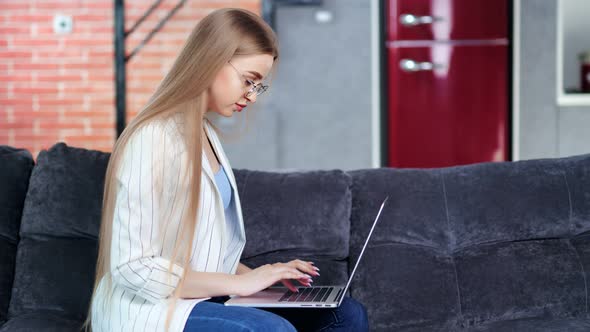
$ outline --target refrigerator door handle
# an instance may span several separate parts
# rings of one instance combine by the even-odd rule
[[[399,65],[402,70],[406,72],[429,71],[435,69],[443,68],[444,66],[440,64],[436,64],[431,62],[419,62],[409,59],[404,59],[400,60]]]
[[[415,26],[423,24],[431,24],[437,21],[441,21],[444,20],[440,17],[428,16],[419,16],[411,14],[400,14],[399,19],[400,23],[404,26]]]

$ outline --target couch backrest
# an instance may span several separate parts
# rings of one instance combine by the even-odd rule
[[[97,252],[97,237],[99,228],[104,177],[109,154],[100,152],[68,147],[62,143],[40,153],[32,173],[23,211],[17,255],[13,293],[9,309],[9,317],[40,312],[55,314],[62,317],[80,321],[86,318],[89,301],[92,290]]]
[[[295,259],[313,261],[321,270],[321,275],[314,278],[314,285],[345,283],[348,277],[348,266],[347,261],[349,245],[351,196],[350,187],[351,177],[341,170],[333,170],[278,173],[238,169],[234,171],[242,205],[246,238],[246,243],[241,261],[252,268],[268,263],[285,262]]]
[[[30,174],[34,164],[32,156],[28,151],[5,146],[0,146],[0,326],[7,320],[8,307],[11,296],[11,291],[13,285],[15,262],[18,239],[18,234],[23,206],[28,186]]]
[[[352,295],[367,304],[372,322],[377,322],[376,330],[387,330],[432,328],[446,330],[501,320],[549,315],[564,317],[581,315],[588,310],[586,279],[590,264],[590,154],[570,158],[530,160],[517,162],[487,163],[436,169],[385,169],[352,171],[351,261],[356,259],[380,203],[386,195],[390,196],[382,221],[376,230],[359,275],[353,280]]]

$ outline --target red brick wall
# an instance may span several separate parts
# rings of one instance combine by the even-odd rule
[[[115,138],[113,4],[113,0],[0,0],[0,145],[4,144],[28,149],[35,157],[41,149],[45,149],[60,141],[72,146],[110,151]],[[127,64],[127,102],[128,118],[132,117],[147,100],[170,66],[188,34],[199,20],[213,10],[224,7],[241,7],[260,14],[260,0],[189,0],[166,24]],[[139,42],[180,0],[165,0],[152,14],[126,41],[127,53],[131,52]],[[126,28],[130,28],[153,2],[149,0],[126,0]],[[53,18],[55,14],[72,15],[73,29],[70,34],[61,35],[53,33]]]

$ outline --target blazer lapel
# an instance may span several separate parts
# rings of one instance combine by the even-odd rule
[[[206,155],[203,150],[202,155],[202,167],[207,175],[216,187],[216,184],[214,174],[210,164]]]
[[[215,152],[220,160],[221,165],[223,166],[228,176],[231,185],[234,190],[237,190],[237,187],[231,166],[224,152],[220,142],[213,128],[211,128],[207,120],[205,120],[207,134],[211,140]],[[213,172],[209,164],[207,164],[210,173],[214,180]]]
[[[243,223],[243,219],[240,200],[238,192],[237,187],[236,181],[230,163],[225,154],[218,137],[214,130],[207,119],[204,118],[205,128],[219,159],[220,159],[221,165],[223,166],[228,177],[234,193],[236,212],[238,218],[241,231],[243,237],[245,238],[245,232]],[[214,174],[213,173],[207,161],[207,166],[209,166],[209,173]],[[215,176],[211,175],[214,183],[215,183],[214,177]]]

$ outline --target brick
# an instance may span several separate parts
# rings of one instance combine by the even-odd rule
[[[100,72],[96,72],[92,70],[90,70],[89,69],[87,79],[88,77],[88,82],[94,82],[99,81],[110,82],[114,87],[115,83],[115,76],[113,72],[112,74],[112,70],[106,73],[104,71]]]
[[[89,86],[68,86],[64,87],[63,92],[65,96],[71,95],[86,94],[98,92],[107,92],[111,93],[114,91],[114,87],[110,85],[106,86],[101,84],[93,84]]]
[[[111,63],[107,62],[95,62],[83,63],[79,62],[81,63],[66,63],[62,65],[64,69],[69,70],[74,70],[95,69],[109,70],[113,69]]]
[[[24,38],[16,38],[12,40],[12,45],[15,47],[40,47],[45,46],[56,47],[60,44],[58,40],[49,39],[38,39],[28,38],[22,37]]]
[[[135,70],[160,70],[164,68],[164,64],[160,58],[160,61],[156,61],[156,58],[149,59],[145,58],[140,59],[138,58],[134,58],[133,61],[137,61],[138,64],[134,65],[130,65],[127,69],[127,73],[129,74],[131,72]]]
[[[0,122],[0,129],[32,129],[33,125],[32,121],[30,122],[10,122],[12,123],[6,122]]]
[[[95,144],[96,145],[93,145],[92,149],[104,152],[112,152],[113,147],[112,145],[114,144],[102,145],[103,144],[99,145]]]
[[[154,86],[156,86],[159,81],[163,79],[165,75],[164,74],[159,72],[160,71],[142,71],[138,72],[128,73],[128,81],[134,82],[133,81],[135,80],[147,85]]]
[[[87,25],[83,22],[77,27],[77,31],[84,34],[92,34],[96,33],[103,34],[110,34],[112,37],[114,42],[114,33],[112,24],[106,25],[107,26],[93,24]],[[110,16],[113,13],[109,13]]]
[[[93,93],[88,95],[88,98],[90,98],[90,102],[106,100],[114,100],[115,98],[115,91],[110,89],[105,91],[100,91],[98,90]],[[102,85],[106,87],[111,86],[113,85],[111,84],[103,84],[107,82],[97,82],[93,84]]]
[[[96,22],[96,21],[100,22],[107,21],[111,20],[111,17],[106,15],[98,14],[92,14],[88,13],[90,14],[84,14],[76,15],[76,20],[81,21],[85,21]]]
[[[14,135],[32,135],[33,130],[31,129],[33,128],[13,128],[9,131]]]
[[[49,121],[39,121],[39,127],[41,130],[48,129],[81,129],[85,129],[85,125],[82,123],[77,123],[70,121],[55,121],[57,122]]]
[[[26,114],[30,113],[35,112],[32,103],[28,105],[14,105],[10,106],[14,115],[17,116],[21,116],[22,114]],[[57,111],[57,109],[44,109],[44,111]]]
[[[70,74],[66,75],[54,74],[48,73],[50,74],[38,74],[35,79],[39,82],[78,82],[83,80],[83,78],[82,74]]]
[[[30,27],[27,25],[13,25],[11,26],[0,26],[0,35],[7,36],[5,35],[14,34],[24,34],[28,35],[30,32]],[[0,12],[2,12],[3,11],[1,7],[2,2],[0,2]]]
[[[114,120],[115,108],[108,110],[101,109],[101,111],[93,110],[95,111],[78,111],[80,110],[66,111],[64,112],[64,116],[70,118],[85,118],[92,119],[92,121],[97,121],[101,119]]]
[[[116,128],[116,124],[113,120],[113,122],[104,123],[100,123],[92,122],[90,126],[93,130],[96,129],[114,129]]]
[[[43,119],[45,121],[53,119],[56,121],[59,119],[60,114],[58,111],[54,110],[52,111],[42,111],[20,112],[15,112],[15,117],[18,117],[19,119],[33,122],[37,120]]]
[[[92,104],[90,105],[98,106],[108,104],[113,104],[115,101],[115,96],[111,97],[113,98],[92,98],[90,102]]]
[[[148,52],[142,53],[142,58],[152,59],[161,61],[162,58],[173,58],[177,56],[178,52],[173,50],[151,50]],[[141,62],[137,64],[141,66]]]
[[[18,97],[20,98],[0,98],[0,105],[5,106],[22,105],[20,106],[27,105],[32,106],[32,100],[29,96],[28,98],[22,97]]]
[[[141,93],[150,94],[154,92],[156,87],[157,86],[152,86],[154,87],[128,87],[127,90],[128,93],[132,93],[134,94]]]
[[[17,72],[19,73],[11,74],[0,74],[0,82],[30,82],[33,76],[29,73],[21,72]]]
[[[59,65],[58,64],[40,63],[14,63],[12,67],[16,70],[55,70],[59,69]]]
[[[81,109],[83,106],[83,100],[71,97],[68,99],[47,99],[39,100],[39,108],[43,108],[47,106],[60,105],[79,105]]]
[[[31,14],[19,14],[21,13],[13,15],[8,15],[6,19],[10,22],[19,23],[29,23],[46,22],[51,24],[53,19],[53,15]]]
[[[97,10],[104,9],[113,10],[113,2],[111,1],[100,1],[96,2],[92,2],[86,3],[84,7],[89,9]]]
[[[22,142],[42,142],[47,143],[51,145],[55,144],[58,140],[60,135],[56,134],[38,134],[20,135],[16,134],[15,136],[15,140]]]
[[[71,96],[67,98],[61,98],[56,95],[53,95],[43,94],[38,96],[38,100],[40,103],[43,102],[47,102],[58,101],[67,104],[83,103],[84,101],[84,96],[82,95]]]
[[[57,87],[39,87],[19,86],[15,86],[13,89],[15,94],[56,94],[59,92]]]
[[[88,51],[88,57],[90,58],[101,57],[113,59],[114,57],[114,49],[102,50],[94,50],[92,49]]]
[[[62,49],[50,49],[36,50],[38,49],[33,50],[33,53],[36,57],[41,58],[48,60],[63,60],[64,57],[73,58],[80,58],[82,59],[87,50],[80,48],[66,48]],[[41,35],[40,38],[44,38]]]
[[[36,1],[34,4],[35,9],[41,9],[62,10],[66,10],[70,11],[72,10],[81,9],[77,2],[73,1]]]
[[[99,140],[108,141],[114,138],[113,137],[112,135],[98,135],[92,134],[94,135],[67,135],[63,138],[67,141],[78,142],[90,142]]]
[[[23,50],[0,50],[0,59],[17,58],[21,60],[23,59],[27,59],[28,57],[29,61],[32,57],[32,53],[31,51]]]
[[[19,1],[15,2],[7,2],[4,1],[0,2],[0,12],[14,11],[19,10],[29,10],[31,6],[29,2],[23,2]]]
[[[109,45],[113,43],[113,37],[104,35],[97,37],[93,36],[89,39],[84,39],[79,37],[75,38],[69,38],[64,40],[63,44],[64,48],[75,47],[83,47],[104,46]]]

